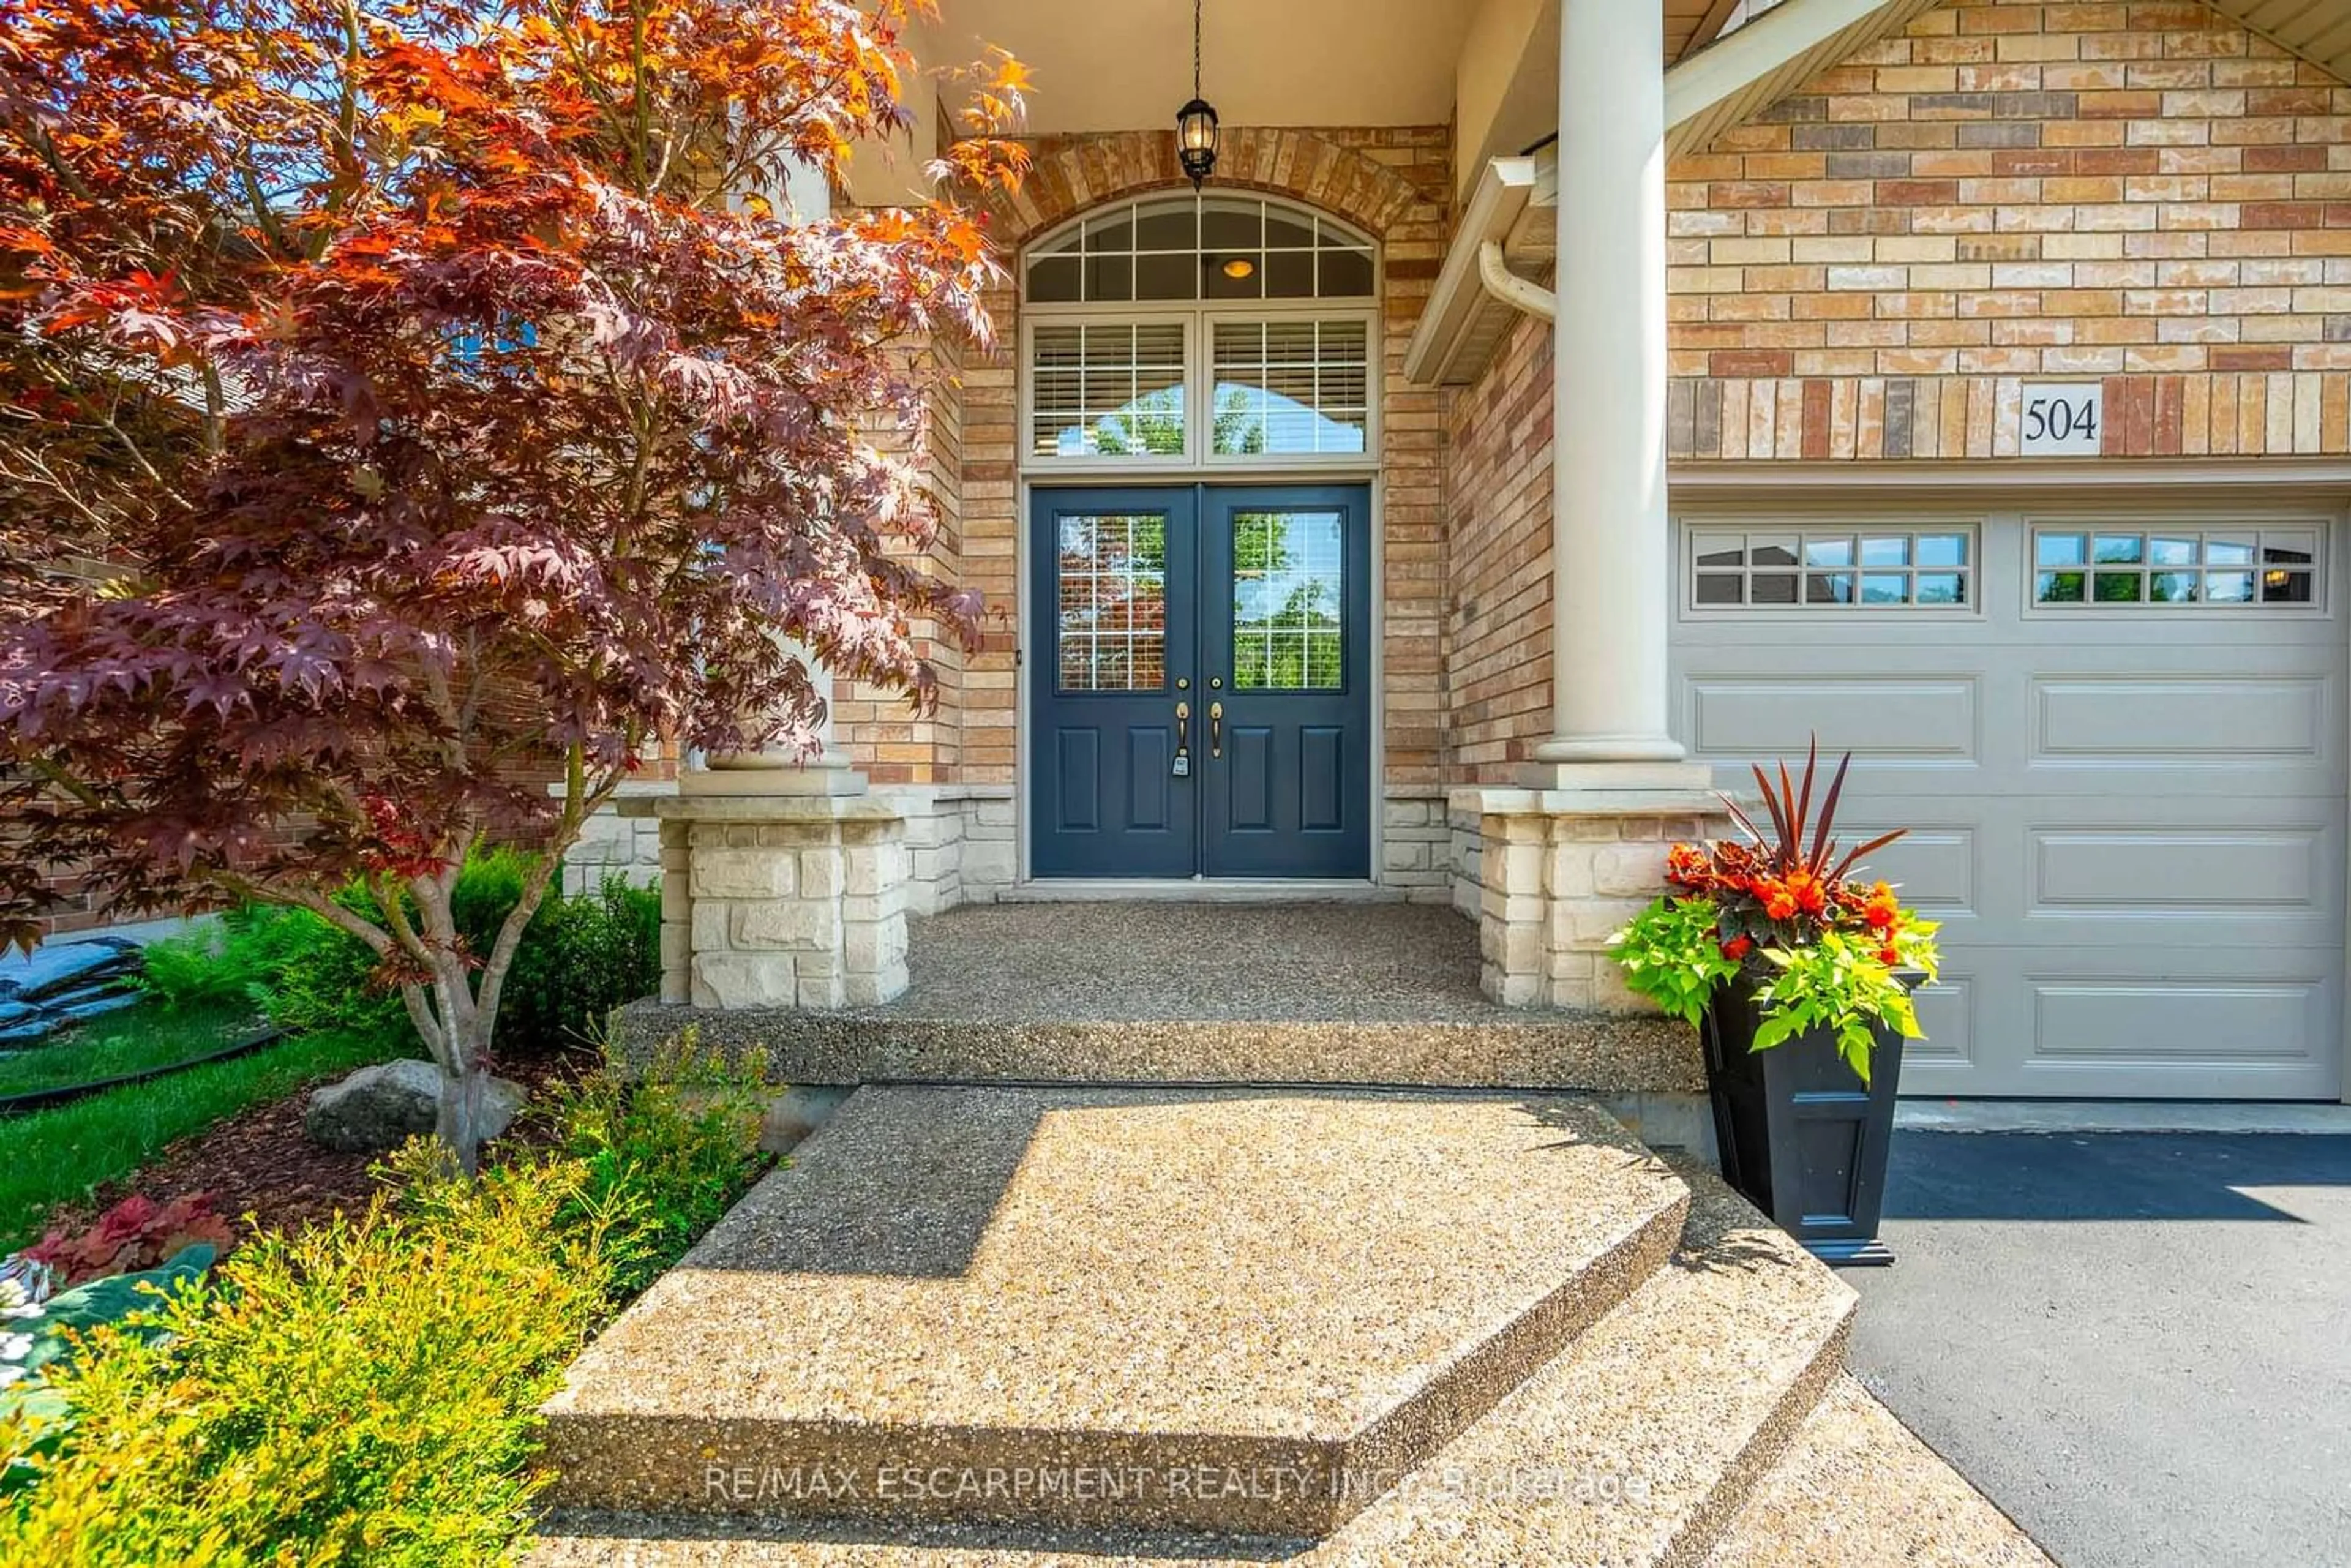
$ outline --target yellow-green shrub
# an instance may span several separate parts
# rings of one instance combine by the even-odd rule
[[[527,1472],[535,1407],[550,1391],[604,1301],[604,1270],[591,1249],[554,1222],[571,1188],[569,1166],[537,1166],[491,1176],[472,1190],[440,1189],[424,1215],[402,1214],[389,1200],[290,1242],[261,1239],[235,1255],[210,1287],[184,1293],[160,1309],[165,1339],[146,1343],[111,1334],[90,1345],[53,1385],[74,1414],[70,1445],[0,1525],[0,1559],[18,1562],[465,1563],[501,1560],[515,1539],[538,1481]]]
[[[527,1532],[528,1503],[544,1482],[531,1469],[540,1405],[584,1337],[633,1281],[670,1263],[758,1172],[758,1118],[743,1080],[705,1065],[689,1043],[634,1084],[603,1077],[556,1103],[560,1146],[463,1183],[440,1177],[430,1145],[413,1144],[392,1162],[399,1186],[355,1219],[339,1219],[292,1240],[263,1238],[243,1246],[204,1283],[158,1304],[153,1339],[107,1331],[91,1337],[47,1389],[69,1411],[70,1433],[55,1457],[26,1454],[28,1437],[0,1422],[0,1471],[20,1457],[37,1468],[34,1482],[0,1504],[0,1563],[465,1565],[512,1560]]]

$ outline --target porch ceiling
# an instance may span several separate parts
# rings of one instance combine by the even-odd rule
[[[1228,123],[1258,125],[1393,125],[1445,123],[1454,116],[1466,53],[1485,13],[1525,13],[1524,21],[1499,23],[1500,36],[1538,41],[1552,26],[1557,0],[1289,0],[1279,7],[1239,0],[1210,0],[1204,12],[1204,89]],[[924,55],[939,62],[976,57],[988,44],[1007,47],[1032,69],[1029,129],[1042,134],[1160,128],[1190,91],[1190,3],[1180,0],[944,0]],[[2219,12],[2351,80],[2351,0],[2208,0]],[[1665,29],[1665,65],[1677,64],[1782,4],[1785,0],[1659,0]]]
[[[1209,0],[1203,16],[1204,91],[1228,124],[1311,126],[1443,124],[1453,115],[1465,43],[1482,8],[1515,0],[1287,0],[1278,6],[1244,0]],[[944,0],[929,55],[943,61],[976,57],[987,45],[1006,47],[1031,69],[1029,129],[1041,134],[1160,128],[1191,92],[1191,0]],[[1662,0],[1667,64],[1752,14],[1769,8],[1769,0]]]
[[[1461,43],[1479,0],[1288,0],[1280,5],[1210,0],[1203,15],[1204,93],[1228,125],[1441,125],[1450,117]],[[935,36],[942,59],[972,57],[988,44],[1007,48],[1030,68],[1028,127],[1038,134],[1153,129],[1167,125],[1192,89],[1191,0],[944,0]]]

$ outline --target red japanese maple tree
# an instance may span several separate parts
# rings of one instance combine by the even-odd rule
[[[716,751],[810,743],[823,706],[795,644],[845,675],[928,695],[916,619],[967,635],[977,606],[924,570],[932,509],[909,444],[942,369],[924,346],[944,334],[986,342],[987,241],[957,198],[1018,182],[1022,155],[998,134],[1018,107],[1020,69],[1003,57],[973,68],[973,131],[931,164],[946,197],[928,205],[804,218],[782,196],[795,168],[834,182],[859,139],[904,137],[908,0],[541,0],[480,7],[446,0],[0,0],[0,935],[29,946],[52,870],[73,865],[110,905],[130,911],[248,897],[308,907],[370,946],[446,1078],[441,1132],[467,1164],[503,977],[563,850],[662,740]],[[537,846],[536,872],[488,953],[466,952],[449,900],[467,851],[493,834]]]

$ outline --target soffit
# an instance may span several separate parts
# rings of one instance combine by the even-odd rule
[[[2315,63],[2343,80],[2351,80],[2351,0],[2207,0],[2217,10],[2249,29]]]

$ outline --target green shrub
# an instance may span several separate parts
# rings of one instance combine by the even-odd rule
[[[149,943],[142,951],[142,967],[134,978],[139,988],[161,1003],[175,1010],[210,1010],[229,1006],[258,1007],[251,988],[258,977],[226,960],[226,930],[217,922],[204,922],[180,935]]]
[[[676,1258],[761,1169],[750,1071],[726,1069],[685,1041],[665,1052],[636,1084],[600,1073],[549,1105],[560,1143],[466,1185],[440,1177],[430,1145],[413,1143],[392,1162],[400,1186],[358,1218],[243,1246],[211,1278],[119,1333],[95,1334],[44,1390],[70,1423],[61,1449],[45,1455],[0,1413],[0,1465],[32,1464],[32,1484],[0,1507],[0,1562],[457,1564],[511,1561],[544,1478],[533,1471],[538,1408],[586,1334],[627,1294]]]
[[[303,1032],[338,1032],[387,1040],[404,1038],[413,1027],[397,993],[376,985],[377,958],[364,943],[319,916],[302,909],[273,907],[253,910],[248,916],[257,928],[267,931],[277,965],[262,987],[266,1010],[272,1022]],[[349,892],[342,897],[356,902],[362,896]]]
[[[528,1471],[536,1406],[551,1391],[602,1301],[603,1277],[592,1254],[553,1221],[568,1193],[554,1169],[528,1168],[490,1176],[472,1189],[434,1193],[429,1220],[409,1217],[381,1199],[359,1219],[319,1227],[293,1242],[267,1238],[247,1244],[219,1270],[214,1287],[184,1292],[160,1308],[156,1341],[101,1333],[50,1386],[72,1413],[68,1444],[0,1522],[0,1557],[17,1562],[466,1563],[505,1557],[539,1481]]]
[[[594,1225],[606,1235],[602,1250],[618,1293],[633,1297],[724,1213],[765,1163],[758,1148],[767,1092],[765,1058],[758,1052],[736,1064],[700,1046],[692,1029],[661,1050],[632,1081],[624,1081],[617,1065],[558,1092],[550,1109],[565,1155],[579,1163],[582,1178],[565,1216],[568,1223]]]
[[[659,991],[661,900],[656,891],[634,888],[612,876],[595,893],[547,900],[527,930],[502,993],[498,1023],[499,1049],[507,1055],[551,1050],[568,1042],[601,1036],[602,1022],[612,1009]]]
[[[398,995],[375,984],[376,959],[364,943],[307,910],[250,904],[229,911],[219,923],[149,946],[144,987],[172,1007],[192,1009],[239,1000],[265,1012],[272,1022],[303,1031],[341,1031],[390,1040],[404,1038],[410,1023]],[[551,892],[525,932],[501,997],[496,1048],[507,1056],[544,1052],[592,1035],[611,1009],[654,992],[659,985],[660,895],[611,878],[596,893],[568,897]],[[470,858],[451,896],[457,928],[472,951],[486,956],[520,895],[529,859],[513,849],[494,849]],[[355,885],[337,901],[375,919],[373,900]]]
[[[406,1028],[405,1013],[397,998],[371,988],[374,957],[363,943],[306,909],[248,903],[227,910],[217,922],[147,946],[141,985],[173,1009],[190,1010],[242,1001],[280,1026],[308,1031],[337,1030],[381,1036]],[[354,890],[343,895],[347,901],[363,897]]]

